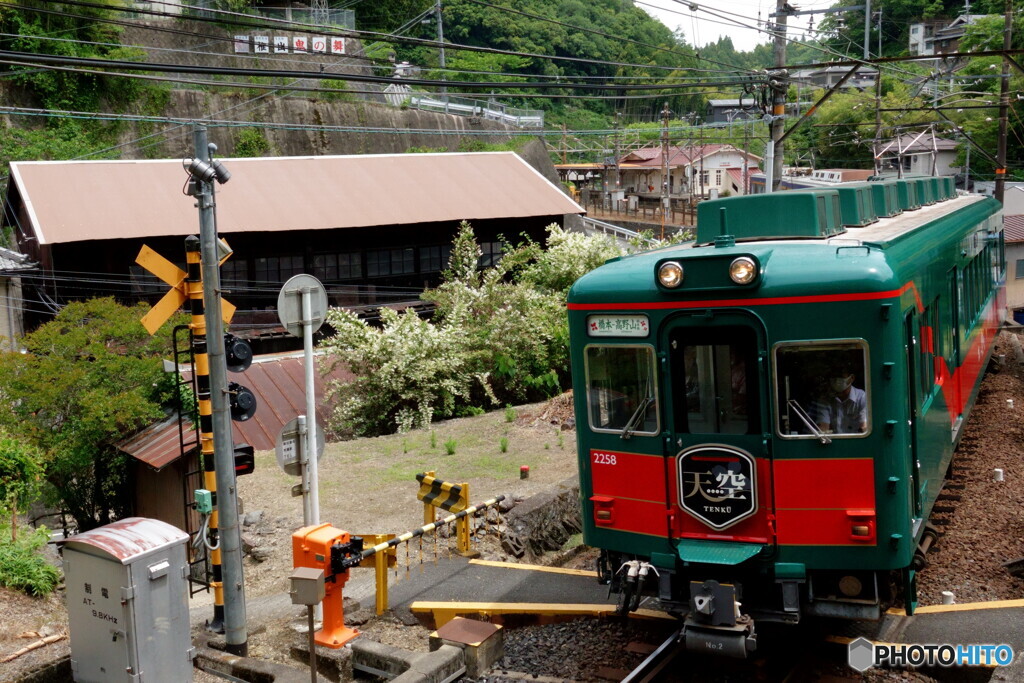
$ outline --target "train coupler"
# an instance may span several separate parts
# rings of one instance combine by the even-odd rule
[[[741,614],[735,586],[710,580],[690,583],[690,610],[685,620],[680,640],[691,651],[743,659],[756,649],[756,634],[752,617]]]

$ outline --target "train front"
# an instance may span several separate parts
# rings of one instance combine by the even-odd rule
[[[643,595],[653,595],[672,611],[686,615],[684,637],[689,648],[742,658],[756,647],[755,621],[797,622],[803,613],[875,619],[891,597],[890,570],[908,566],[913,551],[910,539],[890,542],[889,534],[910,529],[912,511],[903,496],[875,499],[878,482],[909,476],[909,463],[880,462],[872,455],[897,448],[874,413],[899,414],[897,392],[874,389],[898,380],[898,364],[881,362],[882,350],[896,346],[900,324],[883,320],[879,307],[904,295],[893,289],[891,272],[881,251],[830,238],[843,232],[835,217],[811,194],[784,193],[734,205],[756,213],[767,234],[736,240],[744,221],[715,215],[713,232],[698,233],[698,244],[620,258],[581,278],[569,293],[569,312],[585,543],[602,549],[598,576],[618,593],[622,613],[637,608]],[[880,506],[888,523],[878,528]]]

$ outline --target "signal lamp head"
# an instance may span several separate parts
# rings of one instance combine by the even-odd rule
[[[252,350],[248,342],[231,334],[225,334],[225,355],[228,370],[232,372],[243,372],[251,365],[253,356]]]
[[[750,257],[743,256],[733,260],[729,267],[729,273],[730,277],[735,283],[743,285],[753,282],[758,273],[758,268],[756,262]]]
[[[257,401],[255,396],[251,390],[237,383],[231,382],[228,386],[231,416],[233,420],[241,422],[249,420],[255,413],[257,409]]]
[[[682,284],[684,276],[684,270],[680,263],[673,261],[669,261],[659,265],[658,274],[658,281],[663,287],[670,288],[677,288]]]

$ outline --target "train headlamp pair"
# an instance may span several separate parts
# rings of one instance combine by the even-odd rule
[[[744,255],[733,260],[729,266],[729,276],[735,284],[745,285],[754,281],[758,274],[758,264],[751,258]],[[663,287],[671,289],[677,288],[682,284],[684,277],[684,268],[678,261],[668,261],[661,264],[658,270],[658,281]]]

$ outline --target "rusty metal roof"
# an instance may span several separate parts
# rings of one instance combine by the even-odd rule
[[[477,153],[408,154],[221,159],[232,175],[228,183],[216,187],[219,233],[330,229],[585,213],[580,206],[512,151]],[[139,160],[135,161],[66,161],[12,162],[11,178],[23,200],[31,228],[41,245],[89,240],[189,235],[199,230],[194,200],[181,194],[187,175],[180,160]]]
[[[259,451],[275,449],[277,434],[287,422],[300,414],[305,414],[305,375],[303,357],[300,353],[275,356],[258,357],[244,373],[229,373],[229,381],[237,382],[251,390],[256,397],[258,407],[253,417],[244,422],[232,421],[233,442],[237,444],[247,443]],[[177,418],[176,414],[144,429],[130,438],[118,444],[119,449],[158,470],[168,465],[182,455],[178,435]],[[336,379],[349,379],[353,376],[346,371],[337,369],[325,376],[317,368],[315,384],[317,423],[322,430],[326,426],[332,407],[325,399],[326,383]],[[195,442],[194,431],[186,433],[186,444]],[[192,423],[186,419],[186,427]]]
[[[1007,243],[1015,243],[1024,242],[1024,216],[1020,215],[1006,215],[1004,218],[1004,241]]]
[[[182,455],[181,446],[177,424],[178,418],[176,412],[166,418],[147,427],[130,438],[116,445],[120,450],[133,456],[157,470],[161,469],[174,461]],[[186,420],[184,437],[187,445],[196,446],[197,436],[191,428],[191,421]]]
[[[160,549],[174,543],[180,543],[188,539],[188,534],[173,526],[158,520],[139,517],[129,517],[110,524],[57,541],[58,545],[74,547],[80,545],[89,546],[115,558],[125,565],[141,556]]]

